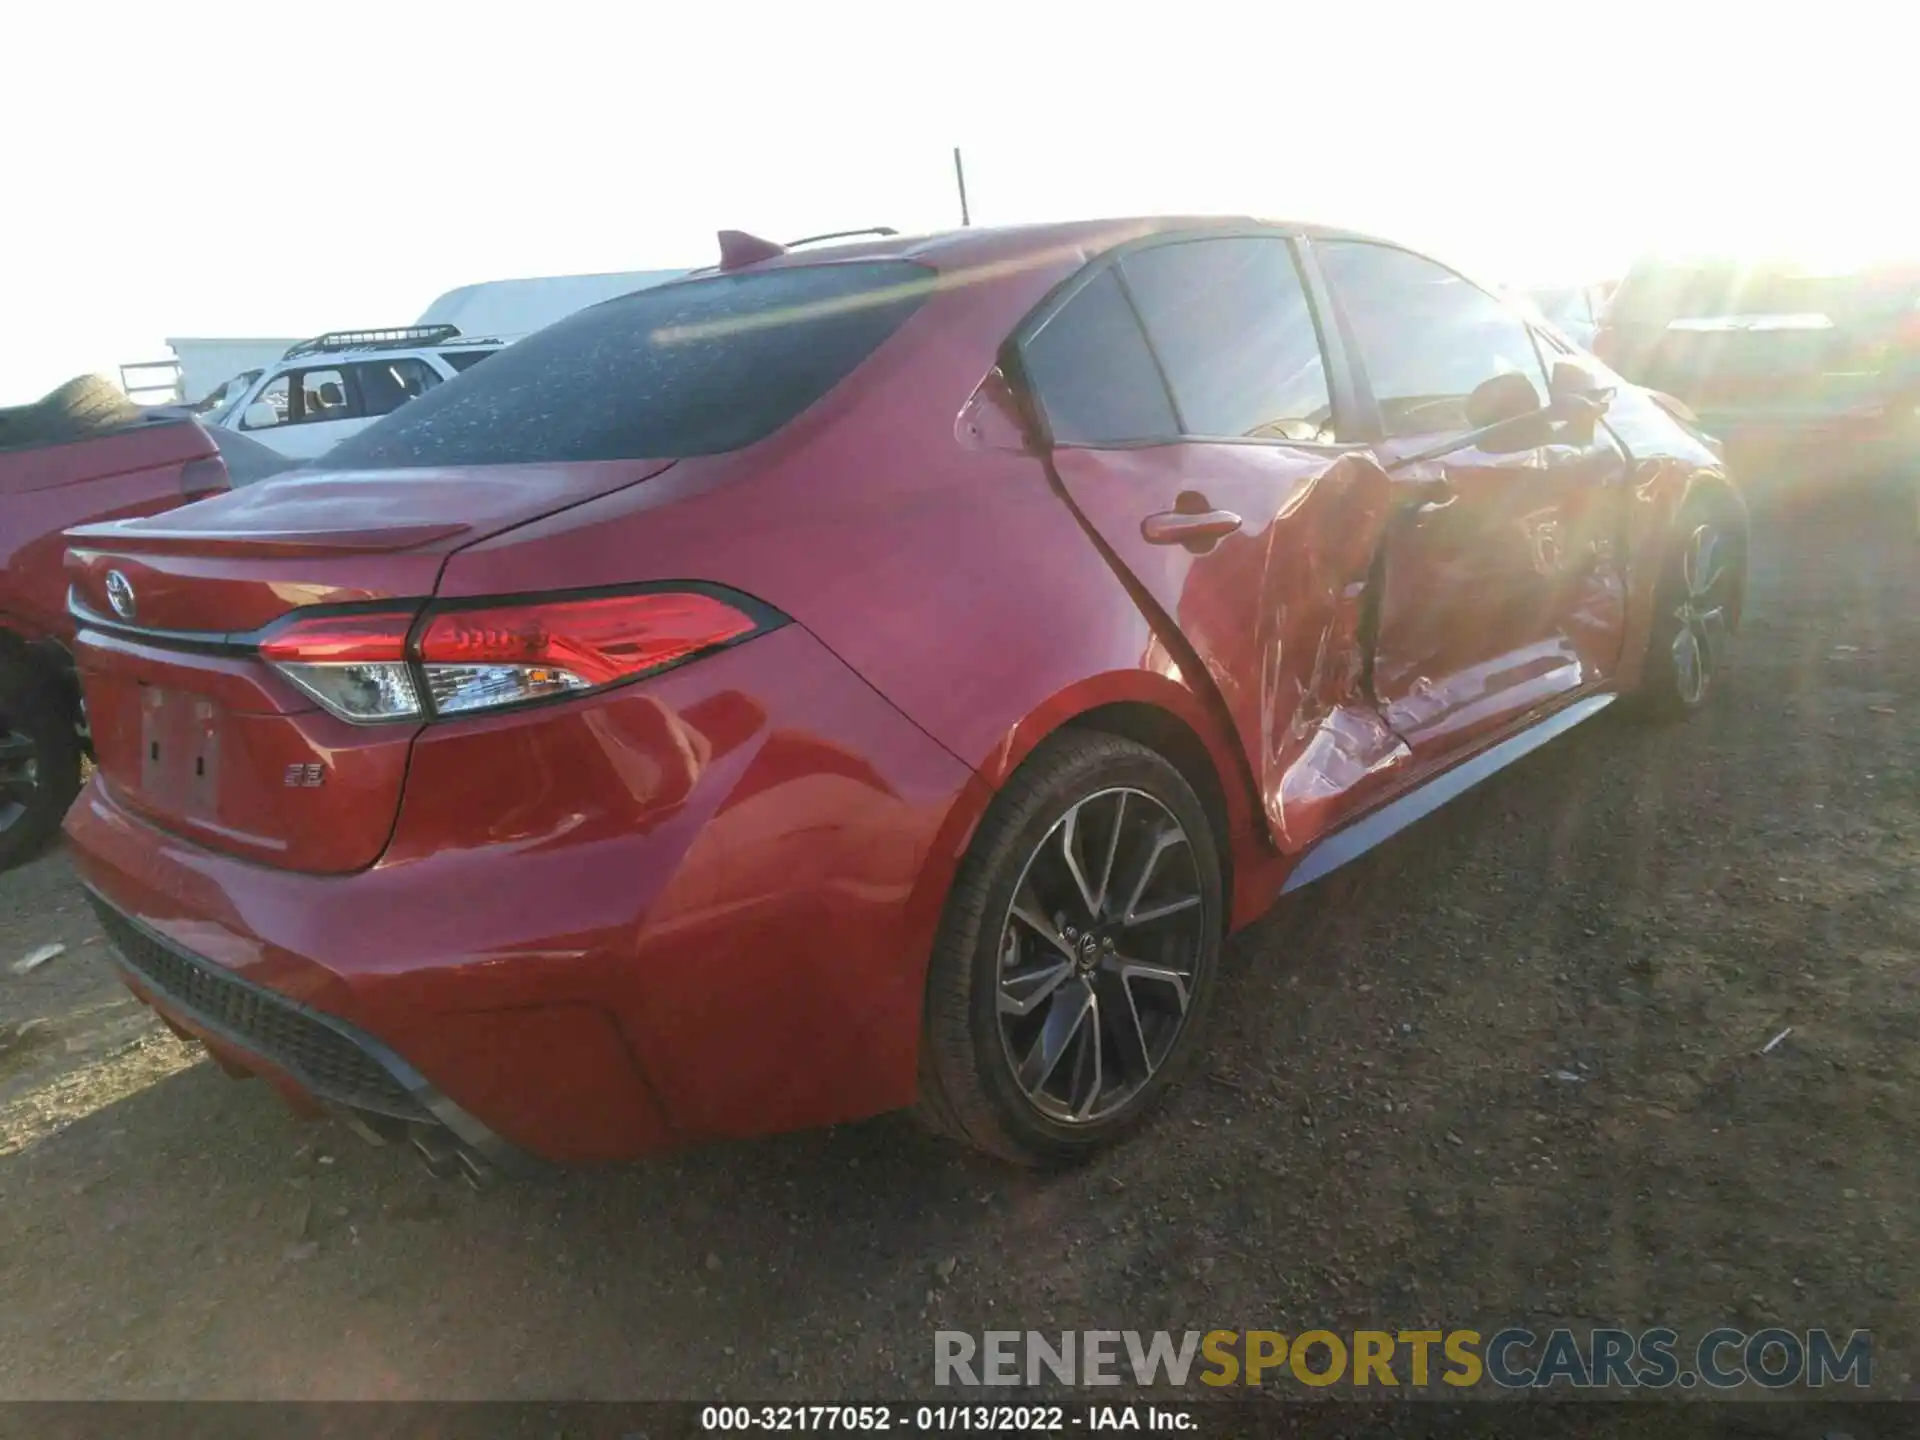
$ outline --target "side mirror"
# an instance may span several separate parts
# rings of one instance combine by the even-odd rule
[[[242,428],[250,430],[270,428],[277,426],[280,422],[279,414],[269,402],[262,400],[249,404],[243,413]]]
[[[1474,389],[1465,402],[1465,417],[1470,428],[1479,430],[1532,416],[1542,409],[1540,396],[1533,383],[1522,374],[1509,372],[1494,376]]]
[[[1549,387],[1552,398],[1549,409],[1554,419],[1565,427],[1568,439],[1580,445],[1592,442],[1597,423],[1609,407],[1614,394],[1613,388],[1604,384],[1593,370],[1579,360],[1563,358],[1556,361],[1552,370]]]
[[[1585,398],[1599,403],[1604,408],[1611,400],[1614,393],[1585,362],[1572,358],[1559,358],[1553,365],[1549,386],[1550,392],[1556,400],[1566,396]]]

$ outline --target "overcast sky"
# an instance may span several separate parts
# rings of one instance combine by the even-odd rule
[[[961,4],[602,4],[332,0],[316,5],[89,4],[9,8],[0,101],[8,215],[0,251],[0,404],[26,401],[76,373],[166,356],[166,336],[286,336],[412,321],[441,291],[483,279],[707,264],[722,226],[783,238],[873,223],[916,231],[957,221],[949,149],[964,146],[976,223],[1170,211],[1235,212],[1346,223],[1400,237],[1517,284],[1613,275],[1641,246],[1763,237],[1773,245],[1898,245],[1920,221],[1913,189],[1914,46],[1888,4],[1533,3],[1075,5],[977,0]]]

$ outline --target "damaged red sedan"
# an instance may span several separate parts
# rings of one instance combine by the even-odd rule
[[[1199,1050],[1227,933],[1617,699],[1683,716],[1709,696],[1745,591],[1745,509],[1709,444],[1672,411],[1451,270],[1397,245],[1337,231],[1248,221],[1165,219],[950,233],[790,251],[735,235],[719,270],[597,305],[537,334],[339,446],[319,470],[282,476],[168,515],[71,531],[71,599],[99,769],[67,821],[74,852],[130,987],[229,1066],[451,1165],[620,1158],[699,1138],[764,1134],[913,1106],[940,1131],[1019,1162],[1083,1157],[1135,1127]]]

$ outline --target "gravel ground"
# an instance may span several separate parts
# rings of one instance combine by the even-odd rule
[[[1833,508],[1760,518],[1751,619],[1712,711],[1685,728],[1648,730],[1604,715],[1289,905],[1235,942],[1210,1065],[1139,1140],[1082,1172],[1049,1179],[1011,1173],[945,1148],[898,1118],[469,1193],[328,1125],[297,1122],[264,1086],[233,1083],[117,989],[66,859],[56,853],[0,881],[0,1397],[876,1398],[926,1390],[935,1328],[1312,1328],[1668,1323],[1694,1333],[1716,1322],[1873,1329],[1876,1390],[1915,1394],[1920,1040],[1920,810],[1913,717],[1920,714],[1920,592],[1912,518]],[[10,962],[48,942],[66,952],[25,976]]]

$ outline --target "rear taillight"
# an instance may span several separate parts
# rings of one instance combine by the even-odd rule
[[[416,718],[422,714],[417,687],[407,656],[407,640],[414,618],[411,614],[339,614],[294,620],[261,643],[260,654],[298,687],[340,718],[360,722]]]
[[[697,591],[650,591],[436,609],[414,637],[415,616],[398,613],[332,615],[298,619],[276,631],[259,646],[262,656],[332,713],[356,723],[463,715],[589,692],[646,676],[769,628],[768,620],[713,594]]]
[[[460,713],[599,688],[662,669],[700,652],[738,640],[758,628],[755,620],[721,599],[703,593],[653,592],[444,612],[432,618],[420,642],[420,653],[436,713]]]

